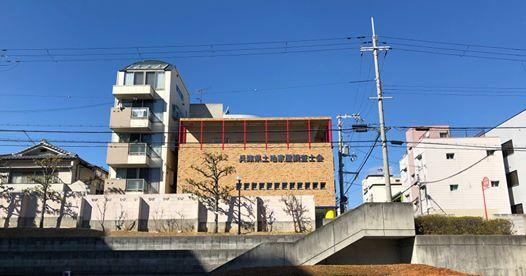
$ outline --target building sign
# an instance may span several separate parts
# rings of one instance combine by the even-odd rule
[[[263,154],[265,155],[239,155],[239,163],[281,163],[285,162],[296,163],[321,162],[324,162],[324,157],[320,154],[316,155],[310,154],[312,155],[302,154],[289,154],[269,155]]]

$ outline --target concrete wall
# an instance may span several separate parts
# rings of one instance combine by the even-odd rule
[[[87,195],[82,202],[81,221],[80,226],[93,229],[146,231],[161,232],[212,232],[214,228],[214,221],[213,202],[206,204],[190,194],[127,194]],[[241,204],[241,218],[242,232],[291,232],[295,230],[292,215],[285,211],[285,205],[280,196],[268,196],[266,197],[242,197]],[[219,232],[237,232],[238,210],[237,197],[232,197],[231,201],[227,203],[220,201],[218,222]],[[314,196],[298,196],[297,199],[306,211],[303,217],[308,223],[307,231],[314,230],[315,212]]]
[[[526,236],[416,236],[414,240],[414,245],[408,244],[405,246],[413,246],[413,251],[410,263],[425,264],[440,267],[444,267],[468,273],[483,275],[526,275]]]
[[[36,227],[39,225],[42,208],[42,204],[41,199],[29,196],[25,196],[21,193],[10,193],[10,194],[0,198],[0,227],[6,228],[15,227]],[[64,202],[49,200],[47,202],[47,208],[44,214],[44,227],[50,227],[73,228],[77,226],[77,221],[80,210],[83,193],[69,193]]]
[[[262,244],[220,267],[217,271],[223,271],[248,267],[280,266],[285,265],[312,265],[320,263],[363,238],[390,239],[400,239],[406,237],[413,237],[415,233],[412,206],[408,204],[398,203],[365,203],[357,208],[347,212],[336,219],[293,243],[272,243]],[[396,243],[393,251],[399,247]]]
[[[6,238],[0,239],[0,274],[22,274],[35,275],[50,274],[59,275],[64,271],[71,271],[73,275],[84,274],[92,275],[111,274],[127,275],[140,273],[145,275],[158,274],[178,275],[183,274],[203,274],[232,259],[259,244],[267,242],[293,242],[302,235],[281,235],[255,236],[206,236],[128,237],[96,237],[38,238],[38,242],[33,238]]]

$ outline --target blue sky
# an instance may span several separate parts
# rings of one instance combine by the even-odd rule
[[[522,34],[526,24],[523,15],[526,4],[522,1],[423,1],[162,1],[3,1],[0,11],[0,48],[41,48],[145,46],[152,45],[213,44],[238,42],[279,41],[370,35],[370,16],[375,16],[378,35],[452,42],[526,48],[526,38]],[[204,95],[207,102],[223,102],[234,113],[246,113],[264,116],[293,116],[336,115],[340,113],[361,113],[368,124],[377,122],[376,103],[367,98],[375,95],[374,84],[342,84],[342,82],[372,78],[370,54],[360,55],[358,45],[348,50],[253,56],[190,58],[185,59],[169,58],[164,59],[176,65],[191,92],[201,88],[208,88]],[[134,60],[120,60],[84,62],[22,62],[15,66],[0,66],[1,128],[10,128],[4,124],[92,125],[81,129],[105,131],[109,120],[109,108],[112,102],[111,89],[117,70]],[[516,61],[493,60],[456,56],[447,56],[396,50],[395,43],[414,43],[380,37],[394,48],[382,60],[382,78],[385,85],[526,87],[526,64]],[[492,96],[423,95],[414,88],[397,93],[385,104],[387,125],[446,124],[457,126],[489,126],[494,125],[524,108],[524,97],[508,96]],[[30,132],[31,138],[109,141],[109,134],[46,135]],[[90,161],[105,166],[105,147],[68,147]],[[359,156],[355,163],[348,162],[346,169],[352,171],[363,160],[367,147],[350,147]],[[379,147],[374,152],[364,171],[381,165]],[[350,190],[350,206],[361,202],[358,182]],[[291,87],[305,87],[256,92],[220,93],[225,91]],[[81,109],[41,112],[37,109],[102,105]],[[12,152],[22,147],[1,141],[0,152]],[[392,148],[390,160],[396,164],[402,153],[402,149]],[[353,140],[372,140],[375,133],[352,135]],[[388,139],[402,139],[403,131],[390,130]],[[24,134],[1,133],[1,137],[27,139]],[[46,127],[50,129],[76,130],[80,128]],[[3,60],[9,59],[13,52],[8,50]],[[25,126],[17,128],[34,129],[46,128]],[[18,112],[12,110],[36,110]],[[339,84],[314,86],[329,83]]]

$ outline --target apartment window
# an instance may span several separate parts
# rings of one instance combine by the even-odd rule
[[[322,190],[326,189],[326,183],[325,182],[321,182],[320,185],[320,189]]]
[[[523,205],[521,204],[514,204],[516,205],[512,205],[511,208],[512,214],[524,214],[523,207]]]
[[[316,189],[314,190],[318,189],[318,182],[313,182],[312,185],[313,189]]]
[[[270,190],[272,189],[272,183],[267,183],[267,188],[265,189]]]
[[[499,185],[499,181],[491,181],[491,187],[498,187]]]
[[[446,159],[447,159],[449,160],[454,159],[454,155],[456,154],[452,153],[446,153]]]
[[[274,183],[274,188],[275,190],[279,190],[280,184],[281,183]]]
[[[449,184],[450,191],[457,191],[459,187],[459,185],[457,184],[451,184],[450,186]]]
[[[311,188],[310,186],[310,182],[305,182],[305,189],[307,190]]]
[[[256,190],[257,188],[257,183],[252,183],[251,188],[252,190]]]
[[[282,184],[282,190],[286,190],[287,188],[287,184],[288,183],[284,182]]]
[[[515,187],[519,185],[518,175],[516,170],[513,171],[506,174],[507,182],[508,187]]]
[[[289,189],[291,190],[295,189],[295,184],[296,183],[292,182],[290,183],[289,184]]]
[[[244,190],[249,190],[250,184],[248,183],[244,183]]]
[[[265,183],[259,183],[259,190],[264,190],[265,188]]]
[[[502,144],[501,149],[502,147],[503,156],[505,157],[509,155],[514,153],[514,148],[512,140],[508,140],[508,141]]]
[[[156,77],[156,89],[164,89],[165,80],[165,76],[164,72],[157,72]]]
[[[134,85],[143,85],[144,83],[144,72],[135,72],[134,75],[134,79],[133,81]]]
[[[440,138],[447,138],[448,136],[447,137],[448,133],[446,132],[440,132],[439,135]]]
[[[179,86],[176,85],[176,90],[182,102],[183,101],[184,103],[184,96],[182,92],[179,87]]]
[[[132,72],[126,72],[125,75],[125,80],[124,84],[127,85],[133,85],[134,83],[134,73]]]
[[[303,188],[303,183],[302,182],[298,182],[297,184],[297,188],[298,190],[302,190]]]

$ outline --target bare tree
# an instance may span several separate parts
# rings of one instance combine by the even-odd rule
[[[204,159],[200,167],[192,165],[192,169],[199,173],[202,178],[198,180],[190,179],[186,179],[188,186],[186,191],[197,196],[209,210],[213,208],[214,214],[214,233],[218,233],[218,223],[219,201],[222,200],[226,201],[230,196],[230,192],[235,189],[232,185],[219,185],[222,178],[231,174],[235,173],[235,169],[233,166],[223,165],[223,163],[228,161],[228,156],[225,154],[219,154],[203,152]]]
[[[40,219],[39,228],[43,228],[44,222],[45,213],[50,212],[48,204],[48,200],[52,200],[62,197],[58,193],[52,189],[51,185],[55,183],[62,183],[57,175],[59,166],[62,161],[62,159],[58,157],[52,157],[47,157],[40,159],[35,159],[34,162],[40,169],[35,176],[31,179],[38,185],[32,188],[24,190],[24,194],[25,193],[36,198],[41,200],[42,205],[41,210],[41,215]]]
[[[269,200],[263,200],[262,203],[261,209],[262,214],[261,214],[263,221],[264,225],[263,226],[263,231],[270,232],[274,231],[273,230],[273,225],[276,220],[275,214],[274,210],[272,210],[269,204]]]
[[[110,200],[107,195],[104,195],[102,205],[101,207],[101,204],[97,204],[97,209],[98,209],[101,220],[99,220],[100,225],[103,232],[107,231],[106,230],[105,225],[106,214],[107,208],[108,203]]]
[[[282,196],[281,200],[285,206],[283,210],[291,216],[293,220],[295,232],[298,233],[306,232],[310,223],[310,218],[307,217],[308,210],[306,206],[303,205],[302,201],[294,195],[290,194],[286,196]]]

